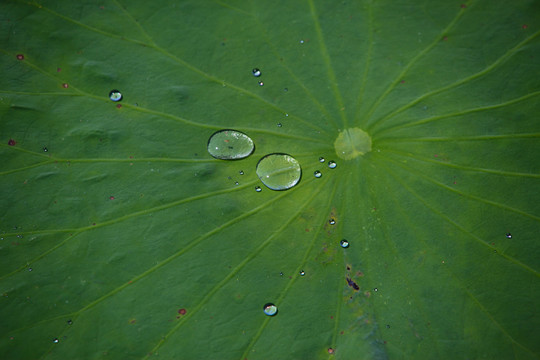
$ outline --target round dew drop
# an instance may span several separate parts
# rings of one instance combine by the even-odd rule
[[[256,186],[255,189],[256,192],[261,192],[262,190],[263,189],[259,186]]]
[[[276,154],[270,154],[260,159],[257,165],[256,172],[263,184],[272,190],[287,190],[297,185],[301,177],[301,167],[297,160],[293,157],[287,154],[274,153]]]
[[[331,169],[333,169],[337,167],[337,165],[335,161],[329,161],[328,163],[328,167]]]
[[[119,90],[111,90],[109,94],[110,101],[111,100],[115,102],[118,102],[122,100],[123,98],[123,96]]]
[[[302,276],[306,275],[305,274],[305,271],[301,270],[299,274]]]
[[[259,81],[258,84],[260,86],[264,86],[264,83],[261,81]]]
[[[252,71],[252,74],[256,77],[257,77],[261,76],[261,72],[258,68],[254,68]]]
[[[336,222],[335,219],[330,219],[329,222],[330,225],[335,225]]]
[[[324,163],[325,162],[325,158],[324,157],[320,157],[319,160],[320,163]]]
[[[263,310],[265,314],[269,316],[273,316],[277,314],[278,310],[277,306],[271,303],[268,303],[264,305]]]
[[[344,240],[341,240],[340,244],[342,248],[347,248],[349,247],[349,243],[346,239],[342,239]]]
[[[314,172],[314,176],[317,178],[321,178],[322,177],[322,173],[318,170]]]
[[[246,158],[248,156],[254,151],[255,146],[253,141],[250,137],[243,133],[235,130],[226,129],[215,132],[209,139],[207,149],[210,155],[215,158],[225,160],[234,160]]]

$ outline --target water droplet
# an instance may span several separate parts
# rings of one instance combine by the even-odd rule
[[[374,288],[373,290],[374,292],[378,292],[378,288]]]
[[[510,233],[506,233],[506,237],[510,239],[511,237],[512,239],[512,234]]]
[[[260,81],[258,83],[259,86],[264,86],[264,82]]]
[[[67,321],[68,326],[69,325],[72,325],[73,323],[73,322],[71,319]]]
[[[301,270],[299,274],[302,276],[306,275],[305,274],[305,271]]]
[[[59,343],[59,339],[58,338],[54,338],[53,341],[55,343]]]
[[[30,272],[34,270],[32,268],[28,268],[29,273]]]
[[[236,180],[235,185],[237,185],[238,187],[239,183],[238,180],[237,182]]]
[[[284,92],[288,92],[288,88],[284,88]]]
[[[304,40],[300,40],[300,44],[303,44],[304,42]]]
[[[43,147],[43,151],[46,152],[48,152],[48,148],[47,147]]]
[[[282,127],[282,124],[280,123],[277,124],[278,127]]]
[[[242,159],[250,155],[254,150],[254,145],[253,140],[243,133],[235,130],[226,129],[215,132],[210,138],[208,142],[207,148],[210,155],[217,159],[230,160]]]
[[[259,160],[257,165],[256,172],[261,181],[269,188],[273,190],[287,190],[299,183],[301,176],[301,167],[297,160],[292,156],[285,154],[276,153],[267,155]]]
[[[325,162],[325,158],[324,157],[320,157],[319,160],[320,163],[324,163]]]
[[[271,303],[268,303],[264,305],[263,310],[265,314],[269,316],[273,316],[277,314],[278,311],[277,306]]]
[[[257,77],[261,76],[261,72],[258,68],[254,68],[252,71],[252,74],[256,77]]]
[[[350,247],[349,246],[349,242],[345,239],[342,239],[340,243],[341,247],[346,248]]]
[[[335,219],[334,220],[333,218],[329,220],[329,224],[331,225],[335,225],[336,222]]]
[[[255,189],[256,192],[261,192],[262,190],[263,189],[259,186],[256,186]]]
[[[109,94],[109,97],[111,101],[117,102],[122,100],[123,96],[119,90],[111,90]]]
[[[242,170],[240,170],[239,173],[240,175],[244,175],[244,171]]]
[[[283,272],[280,272],[280,276],[283,276]]]
[[[328,167],[331,169],[333,169],[337,167],[337,165],[335,161],[329,161],[328,163]]]
[[[317,169],[314,173],[314,175],[316,178],[320,178],[322,177],[322,173],[318,170]]]

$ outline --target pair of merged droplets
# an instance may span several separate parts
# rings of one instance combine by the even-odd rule
[[[259,160],[256,169],[257,175],[264,185],[273,190],[285,190],[293,187],[300,181],[301,175],[301,168],[299,162],[293,157],[287,154],[279,153],[274,153],[265,156]],[[252,154],[255,148],[253,140],[247,135],[239,131],[228,129],[215,132],[209,139],[207,147],[209,154],[215,158],[225,160],[237,160],[245,158]]]

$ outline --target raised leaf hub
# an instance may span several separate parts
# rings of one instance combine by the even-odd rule
[[[359,128],[354,127],[343,130],[345,131],[340,132],[334,143],[336,153],[341,159],[350,160],[371,151],[371,137],[366,132]]]

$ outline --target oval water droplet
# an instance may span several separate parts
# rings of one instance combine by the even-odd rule
[[[123,96],[119,90],[118,90],[115,89],[110,91],[109,96],[110,100],[117,102],[122,100]]]
[[[320,157],[319,160],[320,163],[324,163],[325,162],[325,158],[324,157]]]
[[[300,181],[301,175],[301,167],[297,160],[292,156],[285,154],[276,153],[267,155],[260,160],[257,165],[256,172],[261,181],[269,188],[273,190],[286,190],[292,188]]]
[[[314,173],[314,175],[316,178],[320,178],[322,177],[322,173],[318,170],[317,169]]]
[[[244,175],[244,171],[242,170],[240,170],[239,173],[240,175]]]
[[[215,158],[225,160],[231,160],[242,159],[248,156],[253,152],[255,147],[252,139],[244,133],[234,130],[228,129],[215,132],[209,139],[207,147],[209,154]]]
[[[329,224],[331,225],[335,225],[336,222],[335,219],[334,220],[333,218],[329,220]]]
[[[305,271],[301,270],[299,274],[302,276],[306,275],[305,274]]]
[[[259,86],[264,86],[264,82],[260,81],[258,83]]]
[[[512,239],[512,234],[510,233],[506,233],[506,237],[510,239],[511,237]]]
[[[329,161],[328,163],[328,167],[331,169],[333,169],[337,167],[337,163],[334,161]]]
[[[258,68],[254,68],[252,71],[252,74],[256,77],[257,77],[261,76],[261,72]]]
[[[261,192],[262,190],[263,189],[259,186],[256,186],[255,189],[256,192]]]
[[[346,248],[350,247],[349,246],[349,242],[345,239],[342,239],[340,243],[341,247]]]
[[[278,311],[277,306],[271,303],[268,303],[264,305],[263,310],[265,314],[269,316],[273,316],[277,314]]]
[[[277,124],[278,127],[282,127],[282,124],[280,123]]]
[[[67,321],[68,326],[69,325],[72,325],[73,323],[73,322],[71,319]]]

